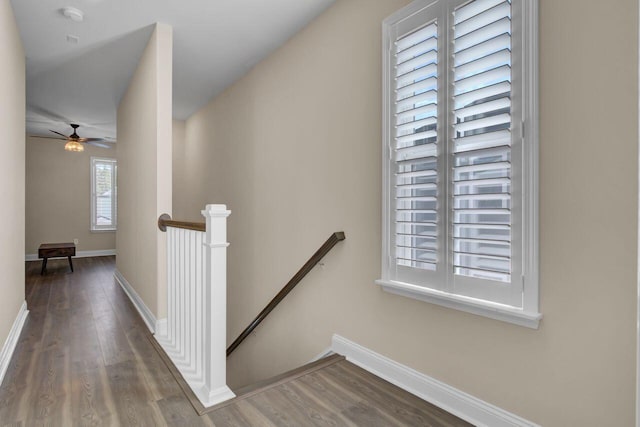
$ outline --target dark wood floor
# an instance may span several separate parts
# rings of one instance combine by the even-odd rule
[[[222,407],[203,416],[198,416],[153,345],[147,329],[128,299],[113,278],[114,257],[75,259],[75,273],[69,273],[67,260],[50,260],[47,275],[40,276],[40,262],[28,262],[26,273],[26,295],[30,313],[10,366],[0,390],[0,427],[17,426],[165,426],[467,426],[470,425],[345,361],[341,361]]]

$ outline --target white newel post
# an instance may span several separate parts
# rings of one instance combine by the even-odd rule
[[[210,331],[205,337],[205,356],[204,360],[205,386],[208,396],[203,396],[207,401],[204,406],[210,406],[235,397],[234,393],[227,387],[226,380],[226,293],[227,288],[226,273],[226,256],[228,244],[226,235],[227,219],[231,212],[226,209],[226,205],[211,205],[206,206],[202,213],[206,220],[205,251],[206,268],[205,299],[208,308],[205,313],[205,331]]]

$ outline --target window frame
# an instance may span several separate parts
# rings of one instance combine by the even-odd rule
[[[115,232],[117,229],[117,159],[113,158],[91,156],[90,161],[90,216],[90,232]],[[96,220],[97,208],[97,194],[95,189],[96,181],[96,166],[100,163],[109,163],[113,165],[112,184],[112,195],[111,206],[113,218],[113,225],[98,225]]]
[[[447,16],[441,30],[437,30],[440,38],[444,33],[442,44],[447,44],[444,53],[446,60],[442,68],[449,74],[451,57],[449,50],[452,23],[450,11],[472,1],[457,0],[452,3],[445,0],[417,0],[383,20],[383,41],[382,45],[383,71],[383,142],[382,253],[382,276],[375,282],[388,292],[531,328],[537,329],[542,316],[539,311],[538,254],[538,65],[538,0],[512,0],[512,4],[518,3],[519,12],[517,18],[522,30],[514,33],[513,38],[521,37],[522,52],[513,52],[513,59],[521,62],[521,99],[513,99],[514,109],[522,109],[522,123],[512,123],[512,130],[520,132],[523,141],[519,154],[521,158],[520,176],[522,181],[520,197],[513,197],[514,202],[521,205],[521,215],[517,218],[522,224],[520,236],[512,237],[512,244],[516,244],[523,255],[518,258],[522,278],[512,277],[512,285],[518,280],[522,280],[522,308],[452,293],[445,282],[434,288],[396,280],[393,271],[395,266],[392,223],[395,217],[395,207],[391,204],[394,184],[393,173],[395,163],[393,159],[394,125],[393,49],[399,25],[416,30],[429,22],[421,16],[425,14]],[[442,137],[446,144],[450,143],[449,131],[440,127],[442,110],[438,105],[438,141]],[[445,89],[437,96],[439,104],[448,105],[450,93]],[[445,185],[451,185],[450,177],[445,168]],[[450,215],[450,206],[444,206],[444,214]],[[443,240],[449,243],[450,237],[447,233]],[[447,107],[443,114],[451,114],[451,110]],[[444,253],[449,257],[449,249],[445,248]],[[448,195],[444,203],[449,204]],[[445,159],[443,163],[447,164],[450,159]],[[439,148],[439,156],[444,155]],[[448,75],[444,84],[448,84]]]

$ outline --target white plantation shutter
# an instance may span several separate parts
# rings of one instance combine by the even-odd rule
[[[394,146],[395,170],[395,259],[398,266],[435,271],[438,258],[438,183],[437,155],[438,151],[437,117],[438,109],[438,27],[435,21],[415,31],[398,39],[395,45],[395,98],[394,102],[395,124]]]
[[[535,0],[418,0],[385,22],[385,212],[382,285],[391,284],[394,289],[437,291],[437,299],[452,295],[528,311],[537,315],[537,225],[535,221],[537,205],[535,178],[537,171],[535,137],[525,143],[523,123],[528,119],[536,126],[535,103],[524,98],[526,93],[535,98],[530,72],[525,70],[535,56],[530,54],[531,42],[525,24],[537,6]],[[525,274],[530,274],[532,287],[527,295],[524,290]]]
[[[511,2],[507,0],[475,0],[455,10],[453,14],[453,133],[452,155],[453,193],[452,213],[453,230],[452,243],[454,283],[461,282],[460,276],[511,284],[513,263],[512,254],[512,155],[511,146],[513,142],[511,105],[512,83]],[[505,287],[499,296],[494,291],[493,300],[517,305],[518,301],[511,301],[512,292]],[[468,291],[462,286],[454,286],[458,293],[476,295],[485,291],[473,292],[473,288],[482,289],[478,284],[471,284]]]

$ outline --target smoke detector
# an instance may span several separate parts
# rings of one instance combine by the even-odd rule
[[[82,22],[84,18],[84,14],[81,10],[71,7],[66,7],[61,10],[61,11],[64,16],[69,19],[75,22]]]

